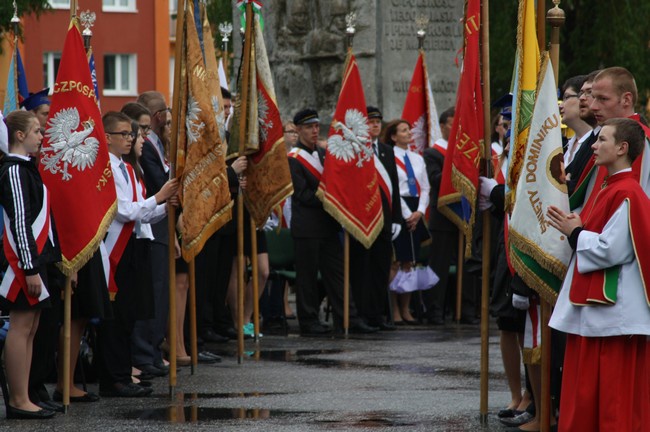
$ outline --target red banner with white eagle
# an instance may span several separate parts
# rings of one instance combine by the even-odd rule
[[[341,90],[329,134],[328,143],[323,172],[319,186],[318,195],[323,202],[324,208],[356,239],[367,248],[371,246],[383,227],[382,206],[378,179],[367,121],[365,96],[356,60],[352,53],[348,52]]]
[[[75,272],[89,260],[103,239],[116,211],[116,191],[111,169],[105,134],[83,42],[76,19],[72,20],[65,40],[56,81],[53,90],[49,117],[46,125],[39,168],[43,181],[51,193],[51,205],[56,224],[62,255],[62,271],[67,274]]]
[[[426,65],[424,51],[420,50],[407,95],[402,113],[402,118],[410,123],[412,127],[411,130],[413,137],[408,149],[421,155],[425,148],[433,147],[434,143],[442,136],[438,119],[438,115],[431,87],[429,81]]]

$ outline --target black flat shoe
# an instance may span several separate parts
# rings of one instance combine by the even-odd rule
[[[50,401],[40,401],[36,403],[35,404],[41,408],[46,410],[63,413],[65,412],[65,409],[63,405],[52,400],[48,400]]]
[[[36,411],[28,411],[20,409],[7,405],[6,410],[6,418],[9,419],[49,419],[55,416],[55,412],[54,411],[43,409]]]
[[[499,411],[497,415],[499,419],[500,418],[511,418],[523,413],[523,411],[519,411],[515,409],[504,409]]]
[[[100,389],[100,396],[105,397],[123,397],[127,398],[134,397],[142,397],[147,396],[152,393],[153,390],[150,388],[145,388],[133,383],[127,384],[117,384],[112,386],[108,389]]]
[[[405,320],[403,321],[406,325],[410,325],[412,326],[421,324],[418,322],[420,321],[415,320]]]
[[[88,392],[81,396],[70,396],[70,402],[90,403],[99,401],[100,397],[96,394]],[[63,397],[62,393],[57,390],[53,391],[53,400],[57,402],[63,402]]]

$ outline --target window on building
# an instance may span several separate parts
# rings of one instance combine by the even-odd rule
[[[49,3],[52,8],[57,9],[69,9],[70,7],[70,0],[49,0]]]
[[[61,57],[61,52],[45,52],[43,55],[43,83],[44,87],[50,88],[50,93],[54,86],[60,63]]]
[[[137,63],[135,54],[112,54],[104,56],[104,89],[103,94],[109,96],[128,96],[137,94]]]
[[[102,10],[110,12],[136,12],[136,0],[102,0]]]

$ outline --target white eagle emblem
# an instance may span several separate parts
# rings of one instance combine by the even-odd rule
[[[95,137],[90,136],[94,129],[95,124],[91,118],[81,123],[78,110],[74,107],[61,110],[48,120],[48,127],[45,135],[49,142],[49,146],[42,149],[43,154],[41,162],[46,170],[54,174],[61,172],[63,180],[68,181],[73,177],[68,171],[70,165],[80,171],[93,166],[98,154],[99,142]],[[79,130],[80,122],[83,129]]]
[[[268,136],[269,130],[273,129],[274,125],[272,120],[267,119],[269,112],[269,106],[266,99],[263,94],[261,90],[258,93],[258,113],[259,133],[259,137],[261,142],[266,142]]]
[[[352,161],[358,154],[357,166],[362,167],[365,161],[372,160],[373,156],[373,152],[370,143],[369,129],[366,118],[363,113],[355,109],[346,110],[345,117],[345,124],[337,121],[333,124],[334,129],[342,132],[342,135],[337,134],[331,135],[328,139],[328,151],[334,156],[347,162]]]
[[[409,150],[421,154],[426,146],[426,140],[427,136],[426,131],[426,124],[425,115],[421,115],[414,124],[411,130],[412,134],[412,140],[409,144]]]
[[[188,107],[186,117],[186,125],[188,145],[192,145],[198,141],[201,135],[202,131],[205,127],[205,123],[200,119],[201,109],[197,100],[191,95],[188,97]]]

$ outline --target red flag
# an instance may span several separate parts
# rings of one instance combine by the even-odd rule
[[[380,195],[378,174],[376,170],[367,121],[366,102],[356,60],[349,51],[336,110],[329,133],[327,153],[325,158],[324,169],[319,186],[318,195],[323,202],[324,208],[355,238],[368,249],[383,227],[382,204]]]
[[[407,95],[402,113],[402,119],[408,121],[412,126],[413,139],[409,146],[409,150],[421,154],[425,148],[433,147],[435,141],[442,136],[438,119],[438,115],[428,77],[424,54],[423,50],[420,50]]]
[[[82,38],[74,18],[65,40],[59,69],[53,91],[50,112],[42,147],[40,170],[43,181],[51,192],[52,209],[56,222],[63,259],[62,270],[68,275],[80,268],[89,260],[104,237],[116,210],[116,194],[101,116],[95,93]]]
[[[439,194],[438,205],[439,210],[460,228],[466,239],[466,254],[470,253],[472,231],[475,215],[479,170],[479,163],[483,148],[483,134],[484,128],[482,91],[481,90],[481,74],[479,60],[480,0],[469,0],[465,22],[465,56],[457,96],[456,109],[448,146],[445,158]]]

